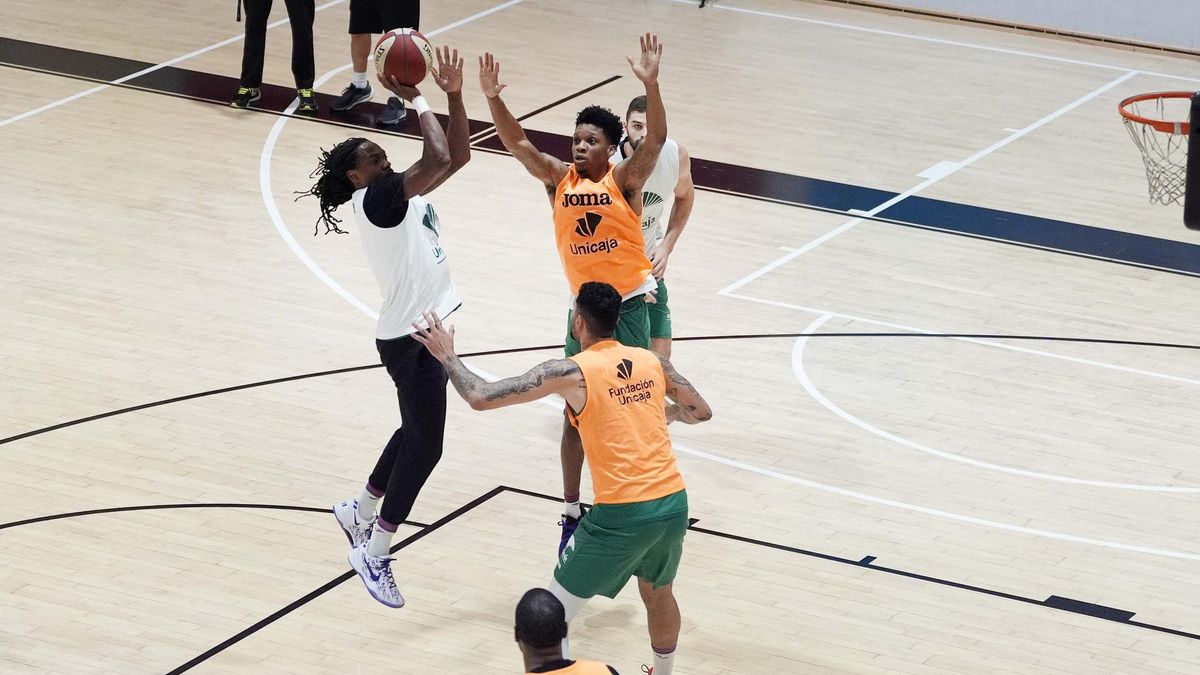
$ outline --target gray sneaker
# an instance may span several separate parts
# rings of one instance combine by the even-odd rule
[[[399,124],[406,118],[407,110],[403,102],[400,98],[394,96],[389,98],[384,110],[380,114],[378,118],[378,122],[383,125],[392,126]]]
[[[335,100],[331,106],[332,110],[337,111],[345,111],[371,99],[373,91],[369,83],[363,88],[358,87],[352,83],[345,88],[339,97]]]

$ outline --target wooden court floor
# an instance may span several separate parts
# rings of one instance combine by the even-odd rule
[[[506,102],[548,144],[571,132],[576,110],[593,101],[620,111],[640,91],[625,62],[642,30],[660,33],[669,131],[694,157],[701,191],[668,273],[676,336],[674,361],[714,405],[711,423],[671,430],[696,519],[676,586],[684,618],[675,672],[685,675],[785,673],[1200,673],[1200,459],[1200,234],[1182,228],[1180,208],[1149,205],[1141,161],[1115,111],[1121,98],[1145,91],[1198,88],[1195,59],[900,15],[814,0],[719,0],[704,9],[676,0],[449,0],[424,4],[421,30],[467,54],[466,110],[484,131],[489,117],[470,65],[485,50],[501,58]],[[268,32],[266,79],[280,98],[274,109],[238,112],[222,105],[242,58],[231,7],[185,2],[0,2],[0,222],[0,673],[521,673],[511,628],[515,600],[550,577],[557,538],[559,413],[551,403],[477,414],[452,397],[443,458],[404,528],[393,568],[409,605],[391,612],[371,600],[345,564],[345,540],[326,509],[357,491],[398,420],[392,385],[376,364],[373,315],[379,299],[355,234],[313,237],[317,206],[292,194],[308,187],[319,148],[366,133],[404,166],[421,148],[412,136],[355,127],[364,117],[306,119],[286,113],[289,37],[285,21]],[[463,307],[453,318],[463,353],[527,348],[468,360],[494,376],[511,375],[555,354],[564,334],[566,296],[542,189],[483,132],[467,168],[432,194]],[[572,652],[637,674],[648,652],[644,613],[632,587],[614,601],[594,600],[572,626]],[[319,92],[335,96],[348,81],[347,3],[320,2],[315,31]],[[446,101],[430,82],[426,94],[440,112]]]

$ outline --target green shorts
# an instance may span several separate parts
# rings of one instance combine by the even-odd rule
[[[668,302],[668,293],[664,279],[659,279],[656,296],[656,303],[646,305],[649,314],[650,334],[652,339],[671,339],[672,335],[671,317]]]
[[[597,505],[585,515],[561,556],[554,573],[555,581],[575,597],[589,598],[599,594],[614,599],[632,575],[649,582],[657,589],[671,583],[675,579],[682,553],[683,539],[689,524],[686,490],[648,502],[613,505]]]
[[[640,295],[623,302],[620,308],[620,315],[613,337],[623,345],[650,349],[650,328],[649,313],[647,308],[651,306]],[[567,331],[565,342],[565,355],[569,357],[579,353],[581,349],[580,343],[572,334],[573,310],[568,312]]]

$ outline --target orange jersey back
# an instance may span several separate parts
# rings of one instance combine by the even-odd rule
[[[580,367],[586,386],[586,402],[578,415],[568,413],[572,424],[578,428],[591,474],[597,504],[620,504],[649,501],[667,496],[683,490],[685,486],[677,467],[666,424],[664,408],[666,379],[657,356],[648,350],[626,346],[612,340],[605,340],[570,358]]]
[[[652,266],[644,251],[641,219],[626,201],[614,179],[612,168],[599,183],[580,177],[573,163],[556,189],[553,205],[556,244],[571,293],[575,294],[584,282],[598,281],[610,284],[624,297],[636,290],[646,282]]]
[[[600,662],[586,661],[574,661],[570,665],[550,671],[547,671],[549,675],[611,675],[612,672],[606,664]],[[531,672],[526,675],[533,675]]]

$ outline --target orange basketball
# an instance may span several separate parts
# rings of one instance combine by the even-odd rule
[[[374,50],[374,60],[377,73],[383,78],[392,75],[401,83],[407,85],[416,85],[423,80],[434,62],[434,49],[421,33],[409,28],[402,28],[389,31],[383,35],[377,43]]]

